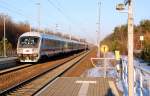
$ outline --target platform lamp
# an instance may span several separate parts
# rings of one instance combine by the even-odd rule
[[[133,56],[133,44],[134,46],[133,39],[133,30],[134,26],[133,17],[133,0],[124,0],[124,4],[118,4],[116,9],[120,11],[125,9],[125,6],[128,5],[128,13],[127,11],[128,15],[128,96],[134,96],[134,71]]]

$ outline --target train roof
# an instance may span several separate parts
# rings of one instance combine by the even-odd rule
[[[26,32],[24,33],[19,37],[30,36],[34,36],[42,38],[48,38],[49,39],[62,41],[69,42],[79,43],[84,44],[81,42],[73,40],[69,40],[58,36],[47,34],[42,33],[38,32],[32,32],[34,31],[30,32]]]
[[[27,32],[23,33],[20,37],[29,36],[34,36],[41,37],[41,33],[37,32]]]

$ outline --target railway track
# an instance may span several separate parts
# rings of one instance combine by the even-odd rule
[[[2,83],[0,85],[0,94],[5,95],[16,96],[29,95],[27,96],[35,94],[37,92],[49,83],[56,79],[57,77],[61,75],[68,70],[77,63],[89,53],[84,53],[84,55],[83,52],[77,55],[72,56],[66,59],[63,59],[51,62],[47,64],[38,64],[34,66],[28,67],[30,68],[25,68],[22,70],[17,71],[15,72],[4,74],[0,76],[0,80]],[[17,77],[18,76],[20,77]]]
[[[23,65],[18,66],[11,68],[5,69],[1,71],[0,70],[0,75],[6,74],[11,72],[19,70],[25,68],[32,66],[32,64],[25,64]]]

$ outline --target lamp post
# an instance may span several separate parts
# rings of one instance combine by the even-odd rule
[[[41,28],[41,21],[40,23],[41,15],[41,9],[40,11],[41,7],[41,3],[40,0],[38,0],[38,4],[37,2],[36,4],[38,8],[38,15],[37,19],[38,23],[38,32],[40,32]]]
[[[71,36],[71,25],[69,25],[69,39],[70,41],[72,37]]]
[[[99,0],[98,5],[98,21],[97,26],[98,24],[97,36],[97,40],[98,52],[97,57],[100,57],[101,56],[100,47],[101,46],[100,41],[100,28],[101,30],[100,25],[100,18],[101,12],[100,14],[101,10],[101,2]]]
[[[132,1],[134,0],[128,0],[128,92],[129,90],[128,95],[130,96],[134,96],[134,71],[133,56],[133,44],[134,46],[133,39],[133,25],[134,27],[133,22],[133,7],[132,3],[133,5]]]
[[[3,22],[4,28],[3,27],[4,30],[3,35],[4,33],[3,38],[3,50],[4,54],[3,52],[5,58],[6,56],[7,58],[6,53],[6,41],[5,43],[6,39],[6,16],[4,14],[3,18]]]
[[[133,19],[133,0],[125,0],[125,5],[129,4],[128,5],[128,96],[134,96],[134,71],[133,56],[133,44],[134,46],[133,39],[133,26],[134,28]],[[122,4],[120,4],[117,9],[119,9],[120,6],[120,10],[124,9]]]

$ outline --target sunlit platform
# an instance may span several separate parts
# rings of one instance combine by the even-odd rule
[[[93,78],[89,77],[85,78],[81,77],[61,77],[59,78],[50,84],[48,85],[42,90],[37,94],[35,95],[38,96],[122,96],[116,87],[114,80],[111,78],[95,77]]]

